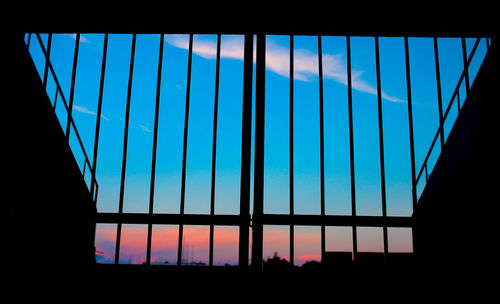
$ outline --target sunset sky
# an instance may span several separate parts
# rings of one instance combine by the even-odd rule
[[[320,170],[318,40],[316,36],[294,36],[294,210],[296,214],[320,214]],[[179,213],[189,35],[165,35],[160,102],[154,204],[154,213]],[[410,156],[404,46],[403,37],[380,37],[380,51],[387,213],[393,216],[412,216]],[[351,37],[352,83],[356,202],[358,215],[382,215],[374,37]],[[325,214],[351,215],[346,50],[346,37],[322,37],[324,103],[325,177]],[[137,35],[131,101],[123,212],[148,213],[155,102],[160,35]],[[266,85],[264,175],[264,213],[289,214],[289,130],[290,36],[268,36],[266,43]],[[216,53],[216,35],[194,35],[187,152],[185,213],[206,214],[210,213],[210,194]],[[243,35],[222,35],[216,165],[215,214],[239,214],[243,72]],[[98,212],[118,212],[125,112],[132,35],[112,33],[109,37],[98,152],[97,179],[99,185]],[[419,171],[438,126],[438,113],[433,38],[409,38],[416,167]],[[82,34],[80,42],[73,110],[73,115],[87,152],[92,160],[104,34]],[[459,38],[438,38],[443,104],[447,105],[463,69],[461,42]],[[51,60],[66,98],[70,95],[71,73],[76,34],[53,34]],[[123,225],[119,263],[141,263],[145,261],[147,234],[147,225]],[[153,230],[151,263],[175,263],[177,259],[178,225],[155,225]],[[209,226],[184,226],[183,260],[208,263]],[[215,227],[214,265],[238,264],[238,227]],[[309,260],[320,260],[320,227],[297,227],[295,231],[295,263],[300,265]],[[289,226],[264,226],[264,258],[277,254],[289,260]],[[99,263],[114,261],[116,224],[98,224],[96,236]],[[352,227],[326,227],[326,251],[352,251]],[[382,228],[358,227],[358,251],[383,251]],[[411,251],[411,229],[389,228],[389,251]],[[29,50],[41,75],[43,73],[43,61],[40,49],[33,35]],[[484,40],[480,45],[470,70],[473,78],[486,51]],[[69,140],[80,166],[84,163],[74,136]],[[55,108],[62,125],[67,125],[61,104]],[[457,112],[454,106],[444,133],[449,132]],[[56,89],[50,76],[47,91],[52,100]],[[467,52],[471,50],[475,39],[467,39]],[[430,160],[434,163],[440,151],[438,146]],[[461,86],[460,94],[465,97],[465,86]],[[418,191],[422,191],[424,184],[419,184]]]

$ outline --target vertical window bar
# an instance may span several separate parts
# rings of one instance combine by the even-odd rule
[[[293,166],[294,162],[293,155],[293,110],[294,70],[294,39],[293,35],[290,35],[290,88],[289,123],[289,162],[289,187],[290,209],[290,216],[294,215],[294,173]],[[294,226],[293,223],[290,227],[290,264],[292,268],[294,264]]]
[[[55,112],[57,102],[58,94],[59,94],[59,90],[56,86],[55,96],[54,99],[54,103],[53,108]]]
[[[164,34],[162,34],[160,38],[157,80],[155,111],[154,125],[153,138],[152,161],[150,187],[149,210],[149,214],[152,215],[153,214],[155,182],[156,164],[157,140],[158,128],[158,123],[160,100],[161,79],[162,67],[163,50],[164,40]],[[152,228],[152,224],[150,221],[148,224],[147,246],[146,263],[148,265],[150,265],[151,259],[151,248]]]
[[[192,59],[193,41],[193,34],[190,34],[189,39],[188,69],[187,72],[186,98],[185,117],[184,131],[183,144],[183,151],[182,172],[181,187],[180,210],[180,214],[183,215],[184,214],[185,192],[186,168],[187,141],[188,131],[189,106],[190,96],[191,72]],[[177,264],[181,266],[182,258],[182,250],[183,230],[183,226],[182,222],[179,226],[178,253],[177,260]]]
[[[254,199],[253,222],[253,235],[252,258],[252,264],[256,270],[261,270],[263,261],[262,257],[263,251],[263,233],[262,218],[263,212],[263,193],[264,171],[264,144],[265,104],[265,78],[266,36],[262,34],[257,35],[256,58],[256,93],[255,104],[255,131],[254,176]]]
[[[387,216],[386,201],[385,174],[384,149],[383,132],[382,104],[381,84],[380,67],[379,44],[379,37],[375,35],[375,48],[376,66],[377,88],[378,110],[379,143],[380,168],[381,184],[382,213],[384,220]],[[384,223],[383,230],[383,238],[384,254],[387,255],[388,251],[388,242],[387,227]]]
[[[29,50],[31,38],[32,33],[29,33],[28,36],[28,40],[26,45]]]
[[[215,207],[215,184],[216,162],[216,152],[217,132],[218,110],[219,83],[220,65],[221,34],[217,34],[216,69],[215,89],[214,106],[213,136],[212,149],[212,157],[211,180],[210,215],[213,216]],[[213,266],[213,256],[214,230],[214,226],[212,223],[210,226],[210,234],[209,257],[209,266]]]
[[[90,193],[95,205],[97,204],[97,198],[98,197],[94,196],[96,179],[96,169],[98,149],[100,126],[102,107],[103,85],[104,87],[105,70],[107,54],[108,35],[107,32],[104,36],[103,53],[102,60],[100,81],[98,101],[98,107],[97,112],[94,142],[94,148],[92,164],[91,173],[91,178]],[[95,237],[96,227],[94,222],[93,225],[93,232],[94,236],[92,239],[92,246],[95,251]],[[55,101],[54,104],[55,107]]]
[[[409,133],[410,153],[411,169],[412,191],[412,201],[413,213],[415,216],[417,202],[416,187],[415,157],[414,146],[413,122],[412,107],[411,85],[410,70],[410,62],[408,41],[408,37],[404,37],[405,51],[406,76],[407,90],[407,101],[408,111]]]
[[[97,112],[95,133],[94,142],[94,148],[92,164],[92,176],[91,185],[90,189],[91,195],[94,199],[95,184],[96,178],[96,171],[98,148],[99,139],[101,116],[102,108],[103,86],[104,88],[105,71],[107,55],[108,35],[107,32],[104,36],[103,53],[102,60],[100,81],[98,101],[98,105]]]
[[[321,216],[325,216],[325,197],[324,164],[324,137],[323,96],[323,78],[322,55],[322,45],[321,36],[318,36],[318,57],[319,93],[319,108],[320,136],[320,202]],[[325,249],[325,227],[323,223],[321,226],[321,259],[323,260]]]
[[[132,86],[133,72],[135,52],[136,38],[136,34],[133,34],[132,38],[131,55],[130,63],[128,84],[127,91],[126,108],[125,119],[124,136],[123,147],[122,166],[121,177],[120,189],[119,202],[119,214],[121,215],[123,211],[124,188],[125,182],[126,162],[127,158],[128,136],[130,105],[131,92]],[[122,225],[121,220],[117,226],[117,233],[115,253],[115,264],[119,263],[120,244],[121,238],[121,231]]]
[[[67,108],[68,113],[66,131],[66,138],[67,142],[69,142],[70,130],[70,128],[72,120],[72,113],[74,94],[75,82],[76,72],[78,57],[80,38],[80,33],[77,33],[76,36],[74,53],[74,57],[72,70],[72,74],[70,92],[68,110]]]
[[[412,192],[412,203],[413,217],[416,218],[417,206],[417,201],[416,178],[415,160],[414,143],[413,125],[412,104],[411,88],[410,65],[410,59],[409,52],[408,37],[404,36],[405,54],[406,75],[407,91],[408,118],[409,126],[409,136],[410,152],[411,170]],[[415,225],[413,223],[412,232],[413,251],[416,252],[417,248],[416,233]]]
[[[46,89],[47,83],[48,73],[50,61],[51,45],[52,37],[52,33],[48,33],[48,38],[45,64],[43,79],[43,83],[44,89]]]
[[[240,212],[239,253],[239,267],[248,267],[249,241],[250,206],[250,184],[251,146],[251,134],[252,112],[252,92],[253,70],[253,35],[246,33],[244,40],[244,61],[243,90],[242,137],[240,190]]]
[[[351,65],[350,36],[346,36],[347,77],[348,91],[348,103],[349,125],[349,135],[350,157],[350,171],[351,193],[351,209],[353,219],[355,219],[356,215],[355,185],[354,156],[353,128],[353,122],[352,99],[352,88]],[[353,250],[354,260],[357,256],[357,228],[355,224],[352,227]]]
[[[441,145],[441,154],[444,155],[444,140],[443,119],[442,100],[441,89],[440,72],[439,63],[438,44],[437,37],[434,37],[434,53],[435,57],[436,79],[438,104],[439,120],[440,143]]]
[[[468,67],[467,53],[466,48],[466,41],[465,37],[463,37],[461,38],[462,50],[463,61],[464,67],[464,71],[466,87],[466,96],[470,95],[469,94],[470,88],[469,78]]]

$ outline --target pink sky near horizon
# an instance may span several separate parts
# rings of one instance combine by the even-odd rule
[[[170,264],[176,264],[179,229],[179,225],[153,225],[152,233],[151,264],[162,264],[166,261]],[[147,225],[123,224],[120,249],[120,263],[141,264],[146,261],[147,233]],[[202,262],[208,265],[209,261],[209,248],[210,230],[209,226],[200,226],[184,225],[183,232],[183,263]],[[321,240],[320,227],[300,226],[295,226],[294,233],[294,264],[300,266],[311,260],[321,261]],[[238,265],[239,227],[233,226],[215,226],[214,231],[214,265]],[[289,226],[264,226],[263,260],[274,257],[275,252],[280,257],[290,261],[290,237]],[[114,263],[117,224],[98,224],[96,232],[97,263]],[[352,251],[352,227],[325,227],[326,251]],[[382,228],[358,227],[358,252],[383,252],[383,243]],[[388,228],[388,240],[389,252],[412,252],[411,228]]]

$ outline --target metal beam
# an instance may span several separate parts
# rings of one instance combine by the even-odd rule
[[[346,48],[347,70],[348,97],[348,104],[349,136],[350,158],[350,173],[351,195],[351,212],[352,216],[356,216],[355,182],[354,154],[353,124],[352,97],[352,86],[351,63],[351,59],[350,38],[348,35],[346,38]],[[352,228],[353,250],[353,254],[356,259],[357,253],[357,230],[355,224]]]
[[[245,35],[244,43],[243,99],[242,128],[241,159],[240,200],[240,216],[239,255],[239,267],[248,267],[249,240],[250,206],[251,152],[251,134],[252,112],[252,93],[253,71],[253,35]]]
[[[263,213],[263,198],[264,176],[264,135],[265,113],[265,73],[266,39],[266,35],[257,35],[256,56],[256,71],[255,126],[255,142],[254,165],[254,192],[253,229],[252,262],[254,269],[261,270],[263,261],[262,257],[263,251],[263,226],[261,220]]]
[[[218,104],[219,88],[220,60],[221,38],[220,33],[217,37],[216,65],[214,107],[213,131],[212,146],[212,153],[211,176],[211,183],[210,206],[210,214],[214,216],[215,206],[215,198],[216,158],[217,127],[218,115]],[[214,232],[214,226],[213,223],[210,227],[209,255],[209,265],[212,266],[213,264],[213,254]]]
[[[182,171],[181,183],[180,212],[181,215],[184,214],[185,200],[185,191],[186,169],[186,165],[188,134],[189,102],[190,104],[190,93],[192,62],[193,40],[193,34],[190,34],[189,39],[189,49],[188,58],[187,77],[186,92],[185,115],[184,127],[183,146]],[[183,229],[182,223],[179,227],[178,250],[177,264],[181,266],[182,260],[182,251]]]
[[[132,37],[131,55],[129,71],[129,75],[127,91],[126,109],[125,118],[124,136],[123,147],[121,178],[120,186],[119,201],[119,208],[118,213],[122,215],[123,211],[124,189],[125,184],[126,162],[127,158],[128,138],[129,121],[130,111],[130,104],[132,84],[135,53],[136,37],[135,33]],[[121,238],[121,233],[122,223],[120,222],[117,227],[117,234],[115,254],[115,264],[119,263],[120,244]]]
[[[150,184],[149,211],[149,214],[153,214],[154,204],[155,179],[156,175],[156,161],[157,145],[158,125],[160,98],[161,81],[163,53],[164,35],[161,35],[159,45],[159,56],[157,70],[157,86],[156,90],[155,111],[154,126],[153,137],[152,158],[152,162]],[[148,226],[147,247],[146,264],[149,265],[150,263],[151,249],[152,225],[150,223]]]
[[[380,71],[379,41],[379,37],[374,37],[375,43],[376,70],[377,84],[377,90],[378,112],[379,145],[380,166],[381,188],[382,213],[383,217],[387,217],[386,198],[385,175],[384,145],[383,136],[383,126],[382,103],[381,78]],[[388,254],[388,237],[387,228],[385,225],[383,228],[383,242],[384,254]]]
[[[159,214],[137,213],[105,213],[101,212],[97,213],[96,220],[97,223],[114,223],[137,224],[149,224],[153,225],[162,224],[185,225],[209,225],[232,226],[237,226],[241,223],[239,215],[220,215],[198,214]]]
[[[304,215],[272,214],[262,214],[261,219],[262,225],[293,225],[316,226],[339,226],[386,227],[412,227],[414,219],[413,217],[385,216],[362,216],[340,215]],[[96,218],[96,223],[146,224],[199,225],[236,226],[240,225],[241,220],[239,215],[223,215],[195,214],[158,214],[136,213],[97,213]]]

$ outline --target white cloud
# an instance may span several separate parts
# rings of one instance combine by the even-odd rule
[[[139,127],[143,132],[148,133],[152,133],[152,130],[151,130],[147,127],[141,124],[140,123]]]
[[[90,43],[90,39],[89,41],[84,35],[80,34],[80,42],[85,43]],[[73,33],[71,34],[64,34],[64,35],[73,39],[76,40],[76,38],[77,34]]]
[[[95,116],[97,116],[97,114],[89,109],[85,107],[81,106],[75,104],[74,106],[73,104],[73,109],[78,112]],[[109,119],[105,116],[102,114],[101,113],[101,118],[107,121],[109,121]]]
[[[318,74],[318,55],[306,49],[294,49],[294,79],[301,81],[312,81]],[[278,44],[271,40],[267,40],[266,49],[266,68],[284,77],[289,77],[290,73],[289,56],[290,52],[289,48]],[[345,59],[343,54],[331,54],[323,53],[323,75],[325,79],[329,79],[342,84],[347,85],[347,72]],[[221,58],[227,58],[243,60],[244,52],[243,37],[233,37],[229,38],[224,38],[221,43]],[[194,36],[193,47],[193,53],[205,58],[210,59],[216,58],[216,42],[214,39],[210,40],[205,39],[200,36]],[[362,79],[362,75],[364,71],[356,70],[351,70],[351,76],[352,88],[358,91],[374,95],[377,95],[376,87]],[[182,49],[188,50],[189,46],[189,35],[167,35],[166,38],[167,43]],[[388,93],[382,92],[382,98],[392,102],[405,102],[407,101],[387,94]],[[254,46],[254,63],[255,61],[255,44]]]
[[[96,113],[92,111],[85,107],[77,105],[73,105],[73,109],[79,112],[87,114],[94,115],[95,117]]]

